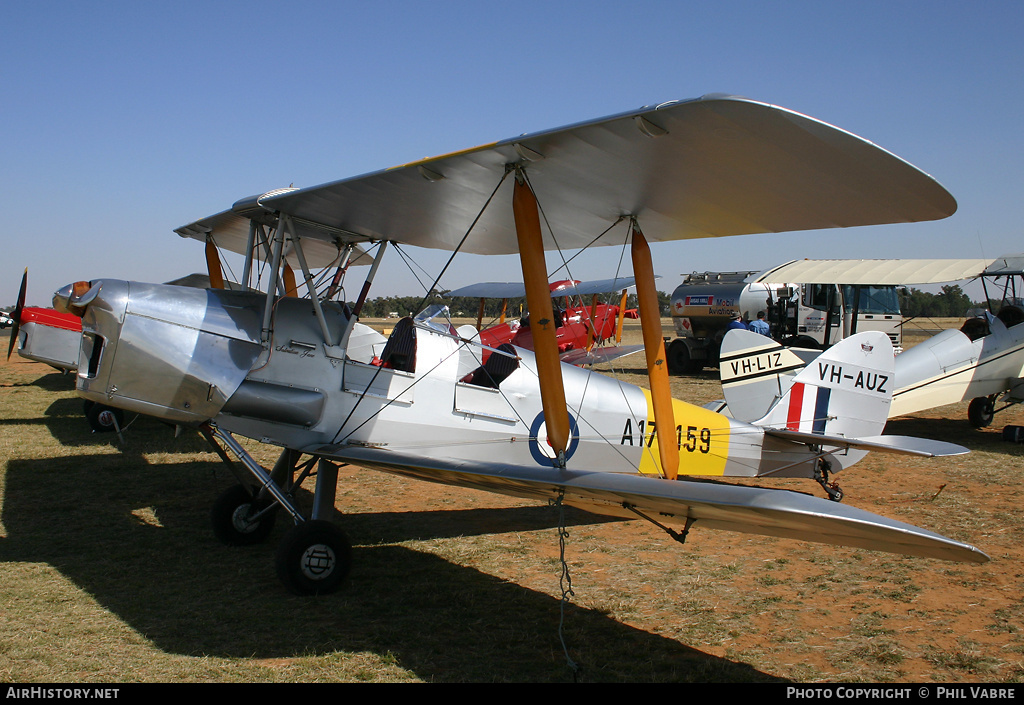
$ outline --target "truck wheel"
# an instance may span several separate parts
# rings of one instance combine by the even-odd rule
[[[815,350],[821,349],[821,347],[815,339],[805,335],[801,335],[799,336],[792,336],[784,339],[779,343],[786,347],[794,347]]]
[[[698,372],[703,369],[703,364],[701,361],[692,359],[688,348],[683,340],[677,338],[669,346],[667,353],[669,372],[673,374],[685,374]]]

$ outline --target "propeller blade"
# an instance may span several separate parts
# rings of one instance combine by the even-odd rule
[[[10,336],[9,346],[7,354],[7,360],[9,360],[13,351],[14,346],[18,338],[21,322],[21,317],[25,302],[27,286],[27,266],[22,279],[16,306],[12,314],[13,323]]]

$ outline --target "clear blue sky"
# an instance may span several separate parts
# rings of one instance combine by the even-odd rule
[[[872,140],[935,176],[958,199],[959,211],[947,220],[930,223],[654,245],[660,288],[671,290],[688,271],[758,269],[799,257],[977,257],[1024,251],[1024,4],[1016,2],[670,2],[389,2],[7,2],[0,25],[0,121],[4,135],[0,169],[0,198],[6,217],[0,277],[0,305],[13,304],[22,270],[30,267],[29,304],[48,305],[53,289],[77,279],[108,277],[161,281],[204,268],[200,245],[176,237],[173,228],[227,208],[238,198],[286,185],[309,186],[437,154],[668,100],[724,91],[770,102],[813,116]],[[455,264],[443,283],[451,287],[482,279],[520,279],[514,261],[473,258]],[[395,260],[371,295],[421,293]],[[577,267],[576,277],[611,277],[617,257],[606,248]],[[444,259],[431,252],[427,267]]]

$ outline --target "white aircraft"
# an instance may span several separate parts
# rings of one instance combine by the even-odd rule
[[[281,510],[295,522],[278,549],[277,574],[296,593],[324,593],[337,589],[351,565],[351,547],[343,532],[325,519],[334,508],[338,462],[449,484],[574,505],[601,514],[650,520],[681,540],[692,527],[731,530],[975,563],[989,559],[974,547],[910,525],[802,494],[684,477],[827,476],[877,449],[931,456],[965,452],[958,445],[879,435],[892,397],[888,387],[863,390],[845,380],[806,373],[758,423],[743,423],[670,398],[649,241],[938,219],[955,212],[955,200],[933,179],[890,153],[850,133],[785,109],[737,97],[708,96],[662,104],[305,189],[279,191],[240,200],[229,210],[178,230],[216,245],[222,236],[245,239],[247,285],[255,249],[269,253],[267,292],[199,290],[105,279],[69,285],[55,295],[55,305],[81,315],[84,327],[76,387],[82,396],[201,429],[225,460],[225,447],[244,464],[247,476],[215,504],[215,530],[229,544],[263,541]],[[356,320],[363,300],[386,251],[405,244],[484,254],[520,253],[536,351],[505,346],[492,350],[460,335],[438,309],[400,320],[386,342]],[[636,279],[651,391],[559,362],[543,250],[628,243]],[[320,288],[303,254],[315,244],[344,260],[351,246],[376,247],[372,266],[353,309],[328,298],[344,281],[340,274]],[[825,354],[826,364],[876,377],[892,374],[892,354],[876,334],[854,336]],[[295,255],[310,298],[286,297],[277,277],[286,248]],[[281,447],[276,466],[268,472],[245,451],[235,434]],[[313,511],[305,517],[292,498],[297,485],[315,474]]]
[[[889,411],[890,418],[971,399],[967,417],[974,427],[988,426],[996,412],[1024,400],[1024,324],[1024,312],[1016,295],[1018,281],[1024,274],[1024,255],[1006,255],[992,259],[810,260],[794,261],[760,274],[758,280],[794,276],[815,284],[886,285],[910,285],[981,279],[988,297],[989,282],[1000,288],[1003,305],[995,315],[989,310],[967,320],[961,329],[948,329],[896,356],[893,401]],[[728,346],[723,342],[722,384],[727,404],[737,418],[751,418],[769,397],[749,393],[758,384],[765,384],[778,395],[798,368],[815,355],[796,350],[783,354],[763,338],[732,335]],[[776,372],[767,368],[768,352],[788,361],[779,381],[768,379]],[[789,355],[798,355],[802,360],[794,361]]]

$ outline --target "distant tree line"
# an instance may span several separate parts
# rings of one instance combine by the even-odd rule
[[[939,294],[934,294],[911,288],[907,289],[905,294],[900,294],[900,304],[902,315],[906,317],[965,317],[970,309],[983,307],[985,304],[973,302],[963,291],[959,285],[943,285]],[[995,302],[994,310],[998,310],[999,304]]]
[[[421,304],[425,307],[434,304],[447,305],[455,317],[477,317],[480,305],[480,299],[471,297],[445,297],[438,294],[424,299],[424,297],[380,297],[364,302],[361,317],[376,318],[383,318],[394,312],[400,317],[417,314]],[[518,317],[528,311],[525,297],[507,299],[506,318]],[[502,306],[502,299],[484,299],[484,321],[500,317]],[[670,315],[670,295],[663,292],[658,292],[659,303],[663,317]],[[621,295],[609,294],[599,297],[600,302],[618,305]],[[637,307],[636,294],[629,294],[627,298],[626,309]],[[564,298],[558,297],[553,300],[555,306],[565,307]],[[589,306],[591,297],[587,296],[582,303]],[[578,305],[578,300],[571,305]]]

